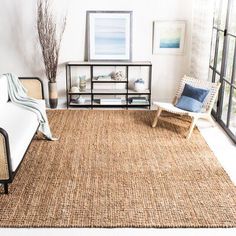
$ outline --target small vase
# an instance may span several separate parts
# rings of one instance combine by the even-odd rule
[[[55,82],[49,82],[48,84],[49,96],[49,100],[50,108],[55,109],[57,107],[58,101],[57,83]]]
[[[141,92],[145,90],[145,83],[143,79],[137,79],[134,83],[134,90],[138,91],[136,92]]]
[[[86,91],[86,76],[81,76],[79,77],[80,79],[79,87],[81,92],[84,91]]]

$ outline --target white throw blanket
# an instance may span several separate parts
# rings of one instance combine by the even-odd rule
[[[58,140],[55,138],[53,138],[50,129],[46,113],[46,110],[41,107],[40,106],[39,102],[35,99],[28,97],[26,93],[27,91],[22,84],[18,78],[18,77],[12,74],[8,73],[1,76],[0,79],[4,77],[7,79],[8,83],[8,92],[11,102],[17,105],[29,110],[33,112],[37,115],[40,126],[39,127],[39,131],[43,133],[48,140]]]

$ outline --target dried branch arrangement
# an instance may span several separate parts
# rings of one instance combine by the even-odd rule
[[[58,26],[56,18],[53,16],[51,6],[51,0],[38,0],[37,7],[37,28],[44,62],[46,75],[50,83],[56,82],[57,69],[58,65],[59,54],[61,43],[62,37],[65,30],[66,24],[66,15],[62,20],[61,24]]]

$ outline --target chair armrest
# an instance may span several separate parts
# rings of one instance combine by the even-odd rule
[[[3,181],[11,179],[11,169],[10,156],[9,141],[7,132],[4,129],[0,128],[0,181]]]
[[[21,77],[19,78],[23,85],[27,90],[27,92],[28,96],[29,96],[36,99],[44,99],[44,93],[43,84],[41,80],[37,77]]]

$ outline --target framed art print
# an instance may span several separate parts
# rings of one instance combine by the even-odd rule
[[[87,11],[87,27],[88,51],[88,60],[113,60],[130,61],[132,52],[132,11]]]
[[[184,21],[155,21],[154,24],[154,28],[153,49],[153,54],[165,53],[166,54],[183,54],[184,52],[185,38],[186,22]]]

